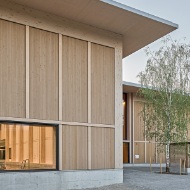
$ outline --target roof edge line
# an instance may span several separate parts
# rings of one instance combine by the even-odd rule
[[[152,14],[147,13],[143,11],[141,11],[137,9],[131,7],[120,3],[112,0],[100,0],[100,1],[111,5],[127,11],[130,11],[131,12],[147,18],[154,20],[158,22],[162,22],[161,23],[169,25],[177,29],[178,27],[179,29],[179,25],[172,22],[164,19],[157,16],[152,15]]]

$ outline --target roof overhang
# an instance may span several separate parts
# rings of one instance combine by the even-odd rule
[[[127,82],[123,81],[123,93],[137,93],[140,88],[141,88],[141,84],[134,83],[130,82]]]
[[[50,13],[76,21],[82,23],[123,35],[123,58],[131,54],[154,41],[178,28],[178,25],[168,21],[146,13],[116,2],[111,0],[11,0],[19,4],[27,6],[32,8]]]

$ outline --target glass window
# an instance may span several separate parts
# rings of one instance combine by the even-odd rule
[[[17,124],[0,124],[0,170],[22,170],[45,169],[56,169],[56,126],[48,126],[44,125],[40,126],[35,125]]]

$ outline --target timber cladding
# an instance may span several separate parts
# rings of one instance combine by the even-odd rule
[[[91,165],[92,169],[100,169],[111,168],[115,168],[114,151],[115,153],[114,145],[115,142],[114,139],[115,132],[114,134],[114,129],[108,128],[96,128],[92,127],[91,132],[91,138],[92,142],[91,146],[92,152],[91,159],[92,157]]]
[[[141,117],[141,113],[143,110],[143,106],[144,106],[143,102],[137,101],[135,101],[134,104],[134,138],[135,136],[134,140],[137,141],[145,141],[145,130],[142,115]]]
[[[114,59],[115,61],[115,52],[113,48],[111,48],[104,46],[96,44],[92,44],[91,58],[92,90],[92,123],[110,124],[114,125],[115,121],[115,116],[114,112],[115,104],[114,102],[115,98],[115,64]]]
[[[62,151],[62,169],[96,169],[115,168],[116,163],[115,158],[115,125],[119,131],[120,124],[118,124],[120,112],[115,109],[115,104],[121,103],[119,93],[116,96],[116,89],[122,81],[120,80],[121,74],[119,71],[121,64],[121,41],[116,38],[114,33],[112,37],[106,37],[105,33],[100,30],[86,26],[80,25],[75,26],[69,23],[70,28],[65,26],[59,25],[59,29],[54,30],[52,23],[47,20],[47,24],[43,19],[43,27],[40,28],[39,22],[34,22],[26,16],[26,18],[16,17],[11,17],[13,22],[0,19],[0,90],[0,109],[0,117],[10,117],[14,119],[20,119],[25,122],[31,121],[48,123],[59,124],[62,129],[61,140],[59,145]],[[31,136],[23,136],[23,131],[20,129],[9,131],[13,136],[18,136],[25,141],[27,137],[32,142],[31,138],[38,138],[39,134],[38,129],[25,128]],[[33,147],[37,146],[33,143],[28,151],[24,146],[20,148],[28,152],[30,160],[35,160],[34,156],[38,150]],[[46,136],[47,131],[42,127],[40,133],[42,140],[50,137]],[[18,149],[15,145],[18,140],[14,137],[12,143],[13,149]],[[43,163],[47,156],[46,152],[42,152],[41,160]],[[38,12],[37,17],[43,17],[44,15]],[[119,69],[115,72],[116,61]],[[46,145],[42,143],[41,147],[42,151]],[[22,158],[24,154],[22,151],[20,157]],[[84,35],[87,29],[87,37]],[[76,31],[70,31],[76,28]],[[71,32],[72,36],[68,36]],[[5,19],[10,19],[2,16]]]
[[[25,60],[25,26],[6,21],[0,19],[0,116],[17,117],[25,117]]]
[[[63,77],[62,81],[63,97],[63,118],[61,118],[65,121],[76,122],[87,122],[88,110],[88,75],[88,42],[81,40],[76,39],[69,37],[63,36],[63,47],[62,56],[63,63],[62,67],[63,73],[62,72]]]
[[[63,143],[62,147],[63,157],[63,164],[62,162],[63,169],[69,170],[84,169],[88,169],[88,163],[87,151],[88,147],[87,140],[87,127],[75,126],[63,126]]]
[[[29,55],[30,59],[29,64],[30,65],[29,69],[30,71],[29,76],[30,86],[29,84],[30,90],[30,118],[45,119],[54,120],[58,120],[58,52],[58,34],[56,34],[49,32],[33,28],[30,28],[29,33],[29,40],[30,38],[29,45],[30,43],[29,50]]]

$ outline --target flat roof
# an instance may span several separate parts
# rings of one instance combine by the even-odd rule
[[[123,58],[131,54],[154,41],[178,28],[178,25],[171,22],[149,14],[119,3],[112,0],[11,0],[15,2],[32,8],[50,13],[76,21],[82,23],[123,35]]]
[[[141,84],[129,82],[123,81],[123,92],[126,93],[135,93],[141,88]]]

